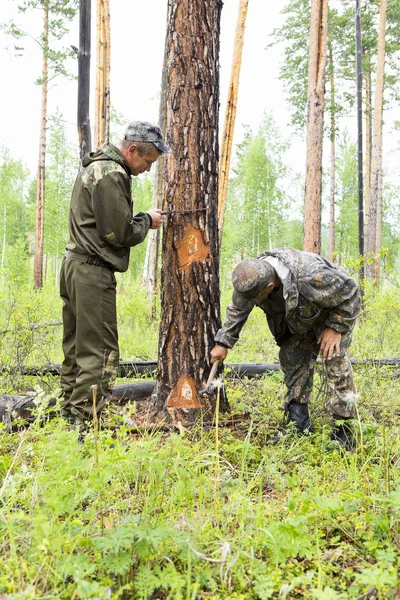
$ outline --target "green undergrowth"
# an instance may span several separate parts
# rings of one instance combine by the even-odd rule
[[[358,443],[355,453],[344,453],[330,442],[331,425],[324,410],[326,379],[322,366],[317,369],[311,415],[317,433],[307,437],[287,437],[275,446],[270,440],[283,426],[281,407],[284,390],[282,374],[278,371],[260,380],[227,380],[231,415],[220,415],[219,423],[199,425],[190,431],[134,434],[125,427],[126,415],[114,407],[107,415],[97,441],[92,430],[80,444],[77,431],[67,431],[63,422],[57,418],[12,432],[0,425],[0,600],[56,599],[219,600],[309,599],[326,600],[366,599],[395,600],[400,596],[400,515],[399,369],[359,364],[354,368],[358,394],[358,418],[351,423]],[[60,360],[60,326],[28,327],[55,322],[60,316],[60,303],[48,289],[37,295],[22,290],[14,297],[1,296],[1,326],[0,367],[18,366],[1,377],[2,392],[25,391],[38,385],[50,396],[57,389],[57,381],[52,377],[26,378],[19,373],[18,367]],[[394,357],[400,354],[400,292],[394,287],[378,294],[367,291],[363,316],[355,332],[351,355],[357,359]],[[126,287],[118,295],[121,358],[155,359],[159,321],[152,319],[147,297],[138,286]],[[277,362],[278,352],[260,311],[253,311],[236,348],[228,354],[231,362]],[[223,293],[223,309],[229,301],[230,291]]]
[[[281,424],[282,378],[278,372],[258,382],[243,379],[229,386],[232,415],[220,415],[219,423],[176,433],[155,432],[140,435],[129,432],[114,413],[107,416],[97,442],[92,430],[80,444],[77,431],[67,431],[59,418],[12,433],[0,430],[0,591],[8,600],[45,598],[114,599],[250,600],[276,598],[335,599],[360,598],[395,599],[399,586],[400,504],[400,456],[398,396],[400,385],[385,369],[356,373],[358,387],[364,388],[359,403],[359,419],[352,423],[358,443],[355,453],[344,453],[330,443],[330,426],[323,409],[324,372],[318,372],[312,416],[317,432],[309,437],[288,437],[275,446],[269,440]]]

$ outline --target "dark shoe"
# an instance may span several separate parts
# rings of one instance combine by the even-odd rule
[[[303,435],[314,432],[314,428],[311,426],[309,417],[308,404],[304,404],[297,402],[291,402],[287,410],[287,424],[284,430],[279,435],[272,438],[272,442],[275,444],[279,442],[282,438],[282,437],[290,434]]]
[[[288,416],[288,426],[293,429],[293,424],[297,433],[300,434],[312,433],[314,430],[311,426],[309,417],[308,404],[304,404],[297,402],[290,402],[287,412]]]
[[[351,425],[344,420],[341,420],[333,425],[331,436],[331,440],[339,443],[341,447],[350,452],[354,451],[356,447],[356,440],[351,429]]]

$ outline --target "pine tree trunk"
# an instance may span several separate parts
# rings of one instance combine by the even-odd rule
[[[366,68],[365,77],[365,227],[367,227],[369,210],[370,191],[371,173],[371,124],[372,120],[371,119],[371,81],[369,68],[369,64]]]
[[[381,241],[382,173],[382,129],[383,107],[384,81],[385,53],[385,43],[387,0],[381,0],[380,5],[380,19],[378,45],[377,66],[374,109],[374,122],[372,148],[371,171],[371,187],[367,233],[366,244],[366,253],[368,257],[377,256],[376,260],[368,265],[368,273],[371,277],[375,276],[378,284],[380,275],[380,262],[379,257]]]
[[[358,240],[359,256],[361,260],[359,270],[359,275],[361,282],[364,278],[364,212],[363,189],[363,154],[362,123],[363,119],[362,112],[362,53],[361,30],[361,20],[360,1],[356,0],[356,19],[355,23],[356,27],[356,76],[357,98],[357,132],[358,176]]]
[[[170,215],[163,237],[162,283],[162,313],[159,342],[157,388],[152,397],[154,409],[168,419],[192,422],[201,414],[215,411],[215,398],[203,399],[197,393],[205,386],[210,370],[209,356],[220,321],[218,224],[217,220],[218,198],[218,123],[219,101],[219,45],[221,0],[171,0],[169,8],[166,94],[167,114],[166,139],[173,152],[167,155],[164,200],[164,208],[187,212]]]
[[[150,230],[148,238],[148,260],[145,269],[143,278],[146,283],[147,289],[151,298],[152,314],[155,319],[156,307],[156,296],[158,288],[159,268],[159,252],[161,236],[160,228],[155,230]],[[164,190],[163,180],[165,167],[165,156],[161,155],[155,165],[154,182],[152,201],[152,207],[162,209]],[[159,111],[159,125],[165,138],[166,116],[166,71],[167,49],[167,37],[166,35],[164,50]]]
[[[335,251],[335,190],[336,168],[336,134],[335,111],[335,88],[334,69],[332,45],[330,43],[329,48],[330,74],[330,81],[331,103],[330,109],[331,125],[330,139],[331,145],[330,177],[330,225],[329,229],[330,235],[330,258],[333,262]]]
[[[48,59],[49,15],[49,11],[48,2],[43,2],[43,44],[42,67],[42,92],[40,140],[38,166],[37,181],[36,214],[35,248],[34,261],[34,289],[41,289],[43,286],[43,275],[44,215],[45,193],[45,169],[46,147],[47,119],[48,72]]]
[[[229,175],[231,157],[238,98],[239,84],[246,20],[249,0],[240,0],[239,7],[235,38],[231,77],[229,86],[225,118],[221,146],[221,152],[219,169],[218,212],[218,217],[219,239],[221,244]]]
[[[308,111],[306,165],[305,194],[304,227],[303,250],[319,253],[321,245],[321,209],[322,175],[323,126],[324,114],[324,88],[328,24],[327,20],[328,12],[328,0],[312,0],[308,78]]]
[[[110,46],[111,42],[110,35],[110,23],[109,0],[97,0],[97,45],[96,88],[95,121],[95,129],[94,133],[95,141],[94,147],[97,149],[109,141],[110,109]]]
[[[79,21],[79,40],[78,63],[78,113],[77,117],[80,152],[81,161],[85,154],[91,151],[91,136],[89,110],[90,106],[90,75],[91,41],[91,0],[80,0]]]
[[[1,275],[2,287],[1,285],[2,289],[4,289],[4,285],[5,275],[4,271],[5,263],[6,245],[7,239],[7,208],[6,203],[4,203],[3,212],[3,239],[2,248],[1,269],[2,277]]]
[[[110,12],[110,4],[109,0],[104,0],[104,24],[105,46],[105,66],[104,89],[104,143],[108,143],[110,138],[110,85],[111,63],[111,35]]]

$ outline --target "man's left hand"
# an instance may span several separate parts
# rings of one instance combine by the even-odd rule
[[[340,351],[341,333],[338,332],[330,328],[326,328],[320,335],[318,340],[318,344],[320,344],[320,353],[323,358],[329,360],[336,356],[336,357],[340,356]]]

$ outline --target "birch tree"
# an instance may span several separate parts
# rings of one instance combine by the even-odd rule
[[[219,257],[217,211],[218,203],[219,47],[221,0],[171,0],[168,13],[168,35],[166,97],[167,111],[166,140],[172,151],[166,158],[166,172],[164,198],[164,208],[171,211],[163,236],[162,275],[162,315],[159,340],[157,388],[152,400],[155,411],[167,419],[193,422],[199,414],[215,410],[215,399],[203,400],[197,393],[205,386],[210,370],[209,356],[220,321],[219,294]]]

